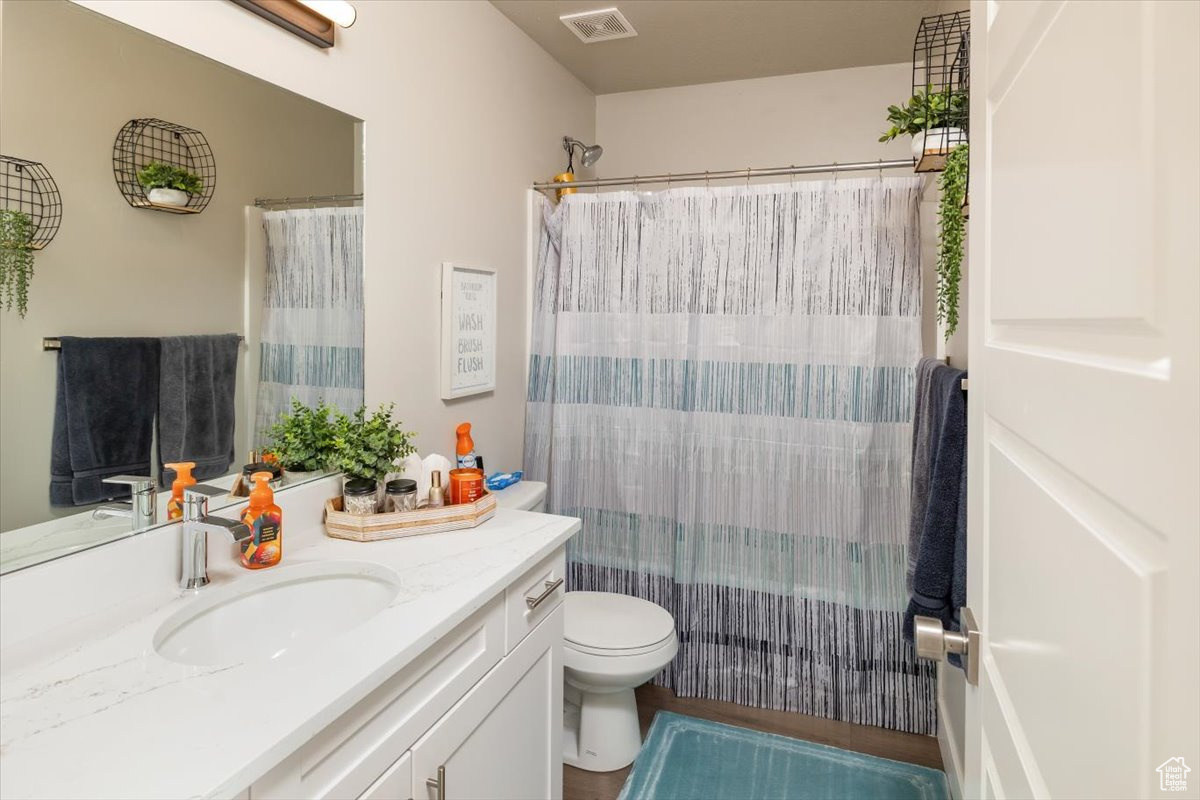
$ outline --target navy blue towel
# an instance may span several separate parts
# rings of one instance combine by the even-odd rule
[[[120,474],[150,475],[154,415],[157,406],[159,375],[159,340],[154,338],[84,338],[63,336],[57,363],[57,385],[52,440],[50,502],[52,506],[79,506],[130,495],[129,487],[104,484],[102,479]]]
[[[958,630],[958,611],[966,602],[966,452],[967,435],[966,398],[960,384],[968,373],[948,366],[942,366],[934,370],[929,383],[930,398],[934,411],[933,447],[927,504],[913,578],[911,595],[904,621],[904,637],[911,642],[913,638],[913,618],[917,615],[939,618],[947,630]]]
[[[161,361],[157,426],[160,464],[188,461],[196,463],[192,474],[199,482],[226,474],[234,458],[235,394],[240,345],[240,335],[231,334],[165,337],[161,339]],[[160,479],[165,487],[174,480],[174,471],[164,467]]]

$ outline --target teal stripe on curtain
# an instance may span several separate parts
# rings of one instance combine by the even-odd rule
[[[912,368],[896,366],[870,367],[827,364],[782,364],[622,358],[603,356],[562,356],[557,358],[533,354],[531,358],[528,397],[530,402],[632,406],[712,413],[764,415],[864,422],[911,422],[913,405],[914,377]]]
[[[361,388],[363,384],[363,348],[311,345],[301,345],[270,343],[263,342],[260,349],[260,380],[277,383],[334,388]]]

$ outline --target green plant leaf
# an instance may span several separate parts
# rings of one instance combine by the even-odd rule
[[[938,320],[946,323],[946,339],[956,331],[959,318],[959,292],[965,235],[965,221],[962,208],[965,201],[969,166],[969,146],[964,143],[952,150],[948,156],[939,180],[941,195],[939,203],[939,233],[936,272],[937,276],[937,308]]]
[[[338,413],[334,425],[334,466],[348,476],[380,480],[393,470],[397,460],[416,451],[412,443],[413,434],[402,429],[400,423],[391,421],[394,404],[382,405],[368,417],[365,405],[351,414]]]
[[[34,270],[34,251],[31,243],[35,230],[32,217],[25,212],[14,209],[1,209],[0,214],[0,302],[6,310],[13,310],[14,304],[21,319],[27,315],[28,293]]]
[[[183,168],[160,162],[151,162],[137,172],[137,180],[142,187],[147,190],[161,188],[181,190],[191,195],[202,193],[203,183],[199,177]]]

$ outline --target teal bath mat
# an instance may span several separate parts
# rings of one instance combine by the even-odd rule
[[[836,748],[661,711],[656,717],[618,800],[934,800],[949,800],[945,775],[940,771]]]

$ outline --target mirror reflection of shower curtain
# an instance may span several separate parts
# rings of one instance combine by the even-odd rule
[[[262,445],[264,433],[290,405],[293,397],[310,406],[321,400],[350,413],[363,403],[363,270],[362,247],[363,209],[339,207],[269,211],[263,215],[267,245],[267,271],[261,331],[259,383],[253,443]]]
[[[903,639],[914,367],[921,354],[919,179],[870,179],[739,187],[678,189],[647,196],[626,192],[570,196],[545,217],[535,284],[524,465],[527,478],[549,481],[548,511],[582,518],[583,529],[568,545],[570,588],[635,594],[660,604],[675,616],[680,652],[658,680],[682,696],[711,698],[929,734],[936,729],[934,672]]]

